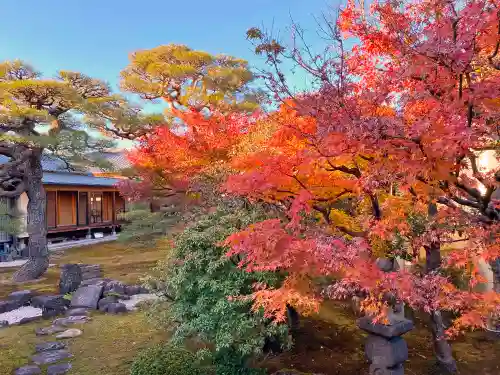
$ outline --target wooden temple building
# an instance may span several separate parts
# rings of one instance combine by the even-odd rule
[[[97,168],[88,168],[87,170],[78,172],[64,170],[65,165],[62,161],[48,157],[44,157],[42,164],[44,170],[43,181],[47,197],[46,209],[48,237],[49,242],[70,239],[91,238],[96,233],[114,233],[121,225],[119,214],[126,210],[126,201],[119,193],[117,185],[122,177],[116,174],[105,173]],[[26,246],[28,235],[25,230],[26,218],[26,212],[28,201],[27,195],[23,193],[20,197],[13,199],[3,199],[2,203],[9,212],[16,212],[17,217],[21,219],[21,231],[15,237],[4,232],[0,232],[0,253],[5,253],[13,244],[21,250]],[[123,155],[119,153],[100,154],[106,158],[117,169],[126,168],[128,163]],[[4,214],[0,220],[7,220],[10,218]],[[7,162],[0,155],[0,163]]]

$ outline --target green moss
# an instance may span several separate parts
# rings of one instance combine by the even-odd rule
[[[133,359],[138,352],[156,343],[162,342],[168,339],[165,332],[157,330],[148,323],[142,312],[137,312],[119,316],[98,314],[93,315],[91,321],[85,324],[72,327],[81,329],[84,333],[79,337],[67,341],[69,350],[74,356],[71,362],[74,366],[69,374],[88,375],[120,375],[127,374]],[[11,374],[16,368],[29,363],[29,359],[35,352],[34,348],[37,343],[45,342],[51,340],[46,336],[37,337],[34,328],[48,326],[49,322],[43,321],[24,325],[5,328],[0,331],[0,368],[3,374]]]
[[[11,268],[7,269],[0,269],[0,299],[4,298],[10,293],[14,291],[28,289],[41,294],[57,293],[59,280],[60,271],[59,266],[66,263],[75,263],[100,264],[106,277],[119,280],[128,283],[138,283],[140,278],[154,266],[158,260],[165,258],[165,253],[162,249],[157,247],[143,248],[132,248],[123,243],[115,242],[111,242],[92,246],[69,249],[51,254],[50,263],[55,264],[55,266],[49,268],[44,276],[40,279],[23,283],[12,283],[11,278],[16,269]]]

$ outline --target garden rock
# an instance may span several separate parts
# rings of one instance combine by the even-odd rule
[[[51,318],[59,315],[63,313],[64,312],[60,310],[48,309],[43,309],[42,312],[42,317],[46,319],[49,318]]]
[[[72,367],[73,366],[69,363],[65,363],[61,364],[58,364],[49,366],[47,369],[47,375],[61,375],[67,373]]]
[[[38,344],[36,345],[36,349],[35,349],[37,353],[48,351],[59,350],[64,349],[66,348],[66,344],[62,342],[54,341],[56,342],[49,342]]]
[[[141,292],[141,287],[138,285],[127,285],[125,289],[126,294],[130,296],[134,295],[142,293]]]
[[[78,264],[79,268],[80,266],[82,276],[82,280],[85,280],[98,278],[102,278],[102,273],[101,266],[99,265]]]
[[[20,325],[29,323],[35,321],[39,320],[44,316],[29,316],[31,317],[26,317],[22,318],[19,322]]]
[[[75,309],[70,309],[66,311],[66,316],[88,316],[89,312],[89,310],[85,308],[73,308]]]
[[[113,291],[106,291],[108,292],[104,292],[103,295],[104,297],[113,296],[118,298],[119,299],[127,300],[131,298],[131,296],[124,294],[117,293]]]
[[[39,336],[49,335],[65,331],[65,328],[57,326],[49,326],[51,327],[37,328],[35,331],[36,335]]]
[[[59,290],[60,294],[64,294],[71,293],[77,290],[80,285],[82,281],[82,270],[78,264],[65,264],[61,266],[61,272],[59,284]]]
[[[11,311],[16,309],[20,307],[20,306],[17,301],[0,301],[0,313],[10,312]]]
[[[107,292],[111,292],[119,294],[125,294],[126,287],[122,282],[115,280],[110,280],[106,285],[104,291]]]
[[[45,295],[43,296],[37,296],[32,299],[32,306],[44,309],[48,309],[59,310],[64,311],[68,303],[68,302],[63,295]]]
[[[107,279],[97,278],[92,278],[90,279],[81,281],[80,287],[92,285],[101,286],[106,286],[107,282],[111,281]]]
[[[33,293],[29,290],[24,290],[22,291],[17,291],[12,293],[8,295],[8,300],[17,302],[18,306],[20,306],[29,305],[31,300],[33,296]]]
[[[81,307],[86,308],[97,309],[98,302],[102,295],[103,291],[103,286],[89,285],[90,286],[81,287],[74,293],[71,302],[71,307]]]
[[[74,329],[74,328],[72,329],[68,329],[63,332],[62,332],[56,336],[57,339],[61,339],[72,338],[80,336],[82,333],[82,331],[78,329]]]
[[[38,366],[32,365],[27,365],[29,366],[24,366],[15,370],[14,375],[36,375],[41,374],[41,370]]]
[[[56,319],[53,321],[53,325],[58,326],[67,326],[73,324],[80,324],[85,323],[91,319],[88,316],[84,315],[85,316],[80,316],[76,315],[78,316],[72,316],[61,318]]]
[[[121,303],[111,303],[106,306],[106,310],[105,311],[112,314],[115,314],[127,312],[127,308],[125,304]]]
[[[98,303],[98,309],[101,311],[106,311],[108,305],[112,303],[117,303],[118,301],[118,297],[114,296],[108,296],[106,297],[101,299]]]
[[[72,354],[70,353],[66,350],[53,350],[55,351],[50,351],[42,352],[33,356],[32,355],[32,360],[35,364],[39,365],[43,365],[52,363],[60,361],[60,360],[72,357]]]

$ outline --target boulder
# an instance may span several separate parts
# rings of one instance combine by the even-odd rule
[[[73,308],[86,308],[97,309],[98,302],[102,295],[103,291],[103,286],[89,285],[90,286],[81,287],[73,294],[70,306]]]
[[[80,336],[82,333],[82,331],[78,329],[74,329],[68,329],[62,332],[55,337],[58,339],[72,338]]]
[[[32,365],[26,365],[28,366],[24,366],[15,370],[14,375],[38,375],[42,373],[40,368],[38,366]]]
[[[21,306],[18,302],[19,301],[12,301],[8,300],[10,301],[0,301],[0,313],[2,313],[9,312],[18,308]]]
[[[47,369],[47,375],[61,375],[67,373],[72,367],[73,366],[69,363],[61,363],[63,364],[58,364],[49,366]]]
[[[87,316],[67,316],[69,317],[59,318],[54,320],[53,323],[54,326],[67,326],[73,324],[80,324],[88,322],[91,319]]]
[[[106,308],[109,304],[118,302],[118,297],[114,296],[107,296],[107,297],[100,299],[98,303],[98,309],[101,311],[106,311]]]
[[[105,311],[112,314],[116,314],[128,312],[125,304],[121,303],[111,303],[106,306],[106,310]]]
[[[35,349],[37,353],[42,352],[48,351],[65,349],[66,348],[66,344],[62,342],[58,342],[56,341],[54,342],[47,342],[39,344],[37,344]]]
[[[61,266],[61,271],[59,285],[59,293],[63,295],[69,293],[76,291],[80,285],[82,281],[82,270],[78,264],[65,264]]]
[[[46,319],[48,318],[52,318],[59,315],[63,313],[64,312],[60,310],[50,309],[44,309],[46,308],[42,309],[42,317]]]
[[[48,351],[39,353],[35,355],[31,358],[34,363],[38,365],[44,365],[60,361],[60,360],[72,357],[72,356],[73,355],[66,350],[62,349],[60,350]]]
[[[104,287],[107,283],[109,281],[108,279],[98,278],[90,278],[92,279],[83,280],[80,285],[80,287],[92,285],[102,286]]]
[[[82,280],[85,280],[97,278],[102,278],[102,273],[101,266],[97,264],[97,265],[82,264],[78,264],[81,270],[82,278]]]
[[[113,296],[118,298],[119,299],[124,300],[128,300],[132,297],[131,296],[124,294],[120,294],[113,291],[106,291],[108,292],[104,292],[103,295],[104,297]]]
[[[8,295],[8,300],[17,302],[18,305],[21,306],[29,305],[31,300],[33,296],[33,293],[29,290],[24,290],[22,291],[17,291],[12,293]]]
[[[118,294],[125,294],[126,286],[122,282],[115,280],[110,280],[106,285],[104,291],[107,292],[112,292]]]
[[[32,299],[32,306],[44,309],[45,308],[47,309],[60,310],[64,311],[69,301],[65,299],[63,295],[44,295],[42,296],[37,296]]]
[[[39,336],[49,335],[60,332],[65,331],[65,328],[57,326],[49,326],[51,327],[37,328],[35,331],[36,335]]]
[[[85,308],[73,308],[75,309],[71,309],[67,310],[66,315],[67,316],[88,316],[89,312],[89,310]]]
[[[136,285],[127,285],[125,289],[126,294],[130,296],[133,295],[139,294],[140,292],[140,286]]]
[[[42,319],[44,317],[39,315],[37,316],[25,317],[20,320],[19,323],[20,325],[25,324]]]

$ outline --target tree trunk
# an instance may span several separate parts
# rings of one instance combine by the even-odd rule
[[[20,282],[38,278],[45,273],[48,267],[49,261],[47,245],[46,206],[46,194],[42,182],[43,172],[41,162],[42,149],[34,150],[26,164],[26,171],[25,175],[26,191],[29,199],[27,209],[27,231],[29,236],[28,245],[28,252],[29,256],[28,260],[13,276],[13,281]]]
[[[493,289],[496,293],[500,293],[500,257],[495,260],[490,262],[490,264],[493,274]]]
[[[440,310],[430,312],[430,327],[433,339],[434,349],[438,364],[439,367],[449,373],[457,373],[457,367],[455,359],[453,358],[451,346],[446,339],[445,332],[445,326],[442,315]],[[441,267],[441,261],[440,242],[434,242],[425,247],[426,253],[426,273],[436,272]]]

